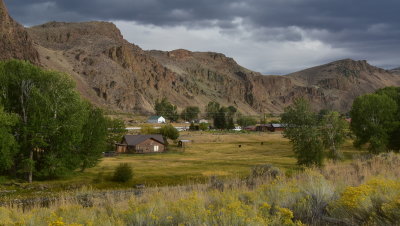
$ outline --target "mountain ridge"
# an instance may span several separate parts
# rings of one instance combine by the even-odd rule
[[[32,57],[33,61],[45,68],[70,74],[77,84],[77,89],[85,98],[99,106],[117,111],[145,114],[152,114],[155,100],[166,97],[180,109],[193,105],[203,109],[209,101],[217,101],[224,105],[236,106],[242,114],[253,115],[263,113],[280,113],[297,98],[303,97],[309,100],[317,110],[326,108],[345,112],[349,110],[354,99],[358,96],[386,86],[400,86],[400,75],[369,65],[366,61],[357,61],[346,59],[329,63],[282,76],[266,75],[244,68],[233,59],[220,53],[208,52],[193,52],[182,49],[167,51],[152,50],[146,51],[124,39],[119,29],[113,23],[93,21],[76,23],[52,22],[25,29],[17,24],[11,24],[26,33],[27,40],[32,40],[32,47],[37,53],[37,57]],[[19,58],[7,53],[0,53],[0,59]],[[8,16],[7,11],[0,10],[1,15]],[[31,47],[25,46],[26,51],[30,53]]]

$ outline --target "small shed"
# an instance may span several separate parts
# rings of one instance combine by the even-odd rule
[[[154,135],[125,135],[121,143],[116,145],[116,152],[119,153],[155,153],[164,152],[166,149],[166,144],[162,135],[156,134],[152,134]]]
[[[179,140],[178,143],[178,147],[184,148],[185,147],[190,143],[193,141],[189,140]]]
[[[164,117],[160,116],[152,116],[146,121],[149,123],[157,124],[166,123],[166,121]]]

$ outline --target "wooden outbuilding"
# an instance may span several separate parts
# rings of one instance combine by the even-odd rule
[[[166,144],[162,135],[156,134],[152,135],[125,135],[121,143],[116,145],[116,152],[119,153],[137,153],[135,154],[144,153],[155,153],[164,152],[166,149]]]

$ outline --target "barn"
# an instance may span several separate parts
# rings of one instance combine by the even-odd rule
[[[154,135],[125,135],[121,143],[116,145],[116,152],[119,153],[137,153],[135,154],[144,153],[155,153],[164,152],[166,149],[166,144],[162,135],[156,134],[152,134]]]

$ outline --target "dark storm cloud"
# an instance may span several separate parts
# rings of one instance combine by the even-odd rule
[[[306,39],[319,40],[335,48],[345,48],[354,53],[354,57],[373,59],[384,56],[395,58],[400,62],[399,51],[400,53],[400,0],[251,0],[95,0],[5,0],[13,17],[25,25],[33,25],[55,20],[62,21],[113,20],[134,21],[140,24],[162,26],[173,26],[180,25],[195,29],[199,29],[212,26],[220,28],[224,34],[235,36],[239,32],[244,32],[238,27],[244,27],[245,32],[249,32],[249,38],[258,41],[287,41],[294,42]],[[242,19],[237,24],[237,18]]]

